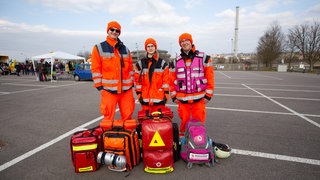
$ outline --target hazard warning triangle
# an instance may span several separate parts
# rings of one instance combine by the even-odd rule
[[[149,145],[149,146],[154,147],[165,146],[165,145],[158,131],[156,131]]]

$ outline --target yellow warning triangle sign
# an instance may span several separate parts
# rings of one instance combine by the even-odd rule
[[[149,146],[154,147],[165,146],[165,145],[158,131],[156,131],[149,145]]]

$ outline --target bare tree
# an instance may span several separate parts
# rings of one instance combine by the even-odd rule
[[[289,39],[295,48],[297,48],[303,57],[303,60],[310,65],[310,70],[313,71],[313,67],[316,62],[320,61],[320,26],[319,22],[314,22],[314,24],[312,25],[305,24],[298,26],[293,27],[295,28],[289,29],[289,36],[288,34]]]
[[[271,28],[267,30],[265,34],[261,37],[258,43],[257,52],[258,57],[259,61],[263,63],[267,67],[271,68],[273,63],[276,59],[280,57],[281,53],[283,52],[284,46],[285,37],[281,30],[281,27],[276,23],[271,24]]]
[[[284,57],[285,57],[285,62],[288,62],[288,66],[291,67],[291,62],[292,64],[294,60],[297,59],[297,51],[298,51],[296,47],[295,46],[295,38],[291,38],[293,37],[289,35],[287,37],[288,39],[285,45],[286,52],[287,52]]]
[[[87,51],[81,51],[77,53],[78,56],[83,57],[87,60],[88,59],[90,58],[91,52]]]

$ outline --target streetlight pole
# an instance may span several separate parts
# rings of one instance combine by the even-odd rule
[[[137,55],[137,62],[139,60],[139,56],[138,43],[136,43]]]
[[[173,57],[172,48],[172,42],[170,42],[170,59],[171,57],[172,55]]]

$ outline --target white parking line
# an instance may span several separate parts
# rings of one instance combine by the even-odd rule
[[[0,95],[5,95],[9,94],[9,92],[0,92]]]
[[[56,138],[26,153],[8,162],[7,162],[0,166],[0,172],[4,170],[29,157],[45,149],[54,144],[71,135],[78,131],[83,129],[88,126],[102,119],[104,117],[102,116],[99,117],[94,119],[86,123],[75,128],[64,134],[63,134]]]
[[[46,87],[31,89],[22,90],[18,91],[6,92],[0,92],[3,94],[0,94],[1,95],[15,94],[20,93],[28,92],[33,91],[41,90],[49,88],[53,88],[54,87],[47,86]]]
[[[286,89],[273,89],[259,88],[254,88],[257,90],[272,91],[278,91],[293,92],[298,92],[313,93],[319,93],[320,91],[318,90],[300,90]]]
[[[275,89],[259,88],[255,88],[256,90],[271,91],[277,91],[292,92],[298,92],[313,93],[319,93],[320,91],[320,90],[301,90],[285,89]],[[225,87],[221,86],[219,87],[215,87],[215,89],[234,89],[245,90],[243,89],[247,90],[247,88],[239,87]]]
[[[269,84],[271,83],[267,84],[261,84],[257,83],[257,84],[246,83],[246,85],[262,86],[266,86],[271,87],[269,86],[282,87],[297,87],[308,88],[312,87],[313,88],[320,88],[320,86],[312,85],[313,86],[309,85],[305,86],[306,85],[301,86],[303,85],[296,85],[280,84]],[[231,83],[234,84],[239,84],[237,83]]]
[[[64,134],[63,134],[56,138],[26,153],[8,162],[7,162],[0,166],[0,172],[8,168],[25,159],[39,152],[44,149],[45,149],[54,144],[71,135],[78,131],[82,130],[86,127],[104,118],[101,116],[90,121],[75,128],[71,130]],[[119,108],[115,110],[115,112],[119,111]],[[136,101],[137,103],[137,100]]]
[[[320,128],[320,124],[316,123],[318,122],[313,121],[305,116],[297,112],[282,104],[267,96],[263,94],[248,86],[244,84],[241,84],[244,86],[262,96],[278,105],[287,110],[298,116],[308,122],[314,125],[319,128]]]
[[[273,96],[269,96],[270,98],[275,99],[280,99],[295,100],[311,101],[320,101],[320,99],[309,98],[305,98],[289,97],[283,97]],[[240,95],[236,94],[238,95],[232,94],[214,94],[214,96],[219,96],[234,97],[242,97],[249,98],[247,97],[252,98],[250,97],[255,98],[264,98],[264,97],[257,95]]]
[[[266,153],[261,152],[244,150],[238,149],[232,149],[232,153],[234,154],[251,156],[256,157],[266,158],[271,159],[287,161],[296,162],[307,164],[316,165],[320,165],[320,160],[312,159],[297,157],[283,155]],[[236,109],[222,108],[206,107],[206,109],[222,110],[231,111],[245,112],[260,113],[276,114],[283,115],[296,115],[298,114],[287,112],[278,112],[264,111],[248,110]],[[302,114],[299,115],[305,116],[309,116],[320,117],[320,115]],[[167,104],[167,106],[177,107],[177,105],[175,104]]]
[[[24,90],[17,91],[7,92],[0,92],[1,93],[0,95],[3,95],[14,94],[27,92],[41,90],[51,88],[63,87],[64,86],[70,86],[84,83],[86,82],[79,82],[70,84],[57,85],[37,85],[40,86],[41,88],[28,89]],[[29,85],[21,84],[16,84],[8,83],[4,83],[7,84],[14,85],[25,86],[29,86]],[[30,85],[31,86],[38,86],[36,85]]]
[[[229,111],[242,112],[259,113],[266,114],[283,115],[290,115],[295,116],[297,115],[289,112],[283,112],[267,111],[250,110],[246,109],[238,109],[226,108],[210,107],[206,107],[206,109],[218,110],[225,111]],[[320,115],[312,114],[303,114],[301,115],[312,117],[320,117]],[[167,104],[167,106],[176,107],[178,106],[174,104]]]
[[[219,73],[225,76],[230,79],[231,79],[231,77],[227,75],[226,74],[219,71],[216,71]]]
[[[39,84],[31,84],[17,83],[1,83],[2,85],[6,85],[21,86],[25,86],[30,87],[28,86],[37,87],[44,87],[51,86],[53,85]]]
[[[223,108],[218,108],[210,107],[206,107],[206,109],[220,110],[225,111],[232,111],[241,112],[258,113],[266,114],[283,115],[290,115],[295,116],[297,115],[289,112],[283,112],[267,111],[263,111],[253,110],[243,109],[239,109]],[[310,114],[301,114],[305,116],[316,117],[320,117],[320,115]]]
[[[259,76],[273,79],[280,80],[284,80],[282,78],[278,78],[273,76],[263,75],[256,73],[252,72],[250,72],[256,76]]]
[[[294,162],[297,162],[307,164],[316,165],[320,165],[320,160],[311,159],[305,158],[295,157],[283,155],[274,154],[266,153],[261,152],[251,151],[236,149],[232,149],[231,153],[232,152],[234,154],[245,155],[249,156],[265,158],[279,160]]]
[[[12,160],[5,163],[0,166],[0,172],[16,164],[41,151],[71,135],[78,131],[83,129],[88,126],[102,119],[103,117],[104,116],[100,116],[90,121],[71,130],[66,133],[61,135],[54,139],[34,149],[29,151],[23,155],[19,156]],[[252,151],[242,150],[238,149],[234,149],[233,148],[232,153],[242,155],[252,156],[278,160],[282,160],[302,163],[316,165],[320,165],[320,160],[311,159],[296,157],[281,155],[267,153]],[[306,117],[292,110],[295,115],[306,118]],[[273,101],[275,101],[270,98],[266,96],[265,97]],[[177,105],[172,105],[168,104],[168,106],[175,106]],[[264,96],[264,95],[258,92],[256,93],[260,94]],[[120,110],[116,109],[116,112]],[[251,89],[250,87],[246,86],[250,89]],[[135,102],[137,103],[137,99]],[[254,92],[255,90],[252,89]]]

